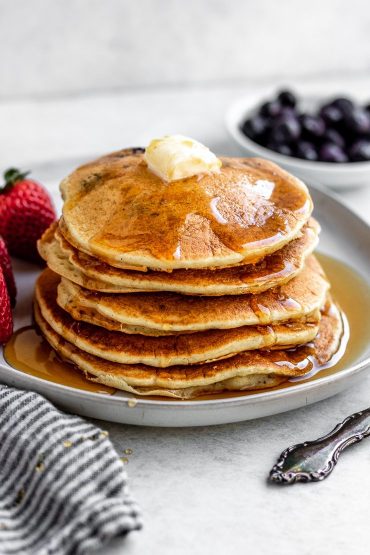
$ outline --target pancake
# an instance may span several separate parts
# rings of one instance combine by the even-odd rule
[[[313,366],[318,363],[323,364],[327,363],[339,347],[343,328],[340,312],[334,303],[328,302],[323,311],[318,335],[311,345],[298,347],[289,351],[255,351],[245,352],[226,359],[215,362],[190,366],[175,366],[165,370],[143,365],[125,365],[107,361],[87,353],[61,337],[44,319],[36,303],[35,306],[35,319],[43,335],[62,358],[73,364],[86,375],[87,379],[142,396],[157,395],[182,399],[192,399],[199,396],[227,391],[257,390],[277,386],[293,377],[303,376],[312,370]]]
[[[93,309],[82,308],[71,301],[68,304],[68,312],[73,319],[93,324],[105,328],[106,330],[117,331],[129,334],[138,334],[157,337],[161,336],[176,335],[180,335],[180,333],[169,332],[147,328],[139,326],[132,326],[123,324],[115,320],[103,316]],[[318,317],[316,312],[313,316],[314,320],[319,318]],[[190,333],[194,333],[192,332],[181,332],[181,334]]]
[[[68,313],[60,308],[56,301],[59,277],[48,269],[40,275],[36,285],[35,298],[43,317],[54,330],[67,341],[87,352],[110,361],[126,364],[145,364],[157,367],[165,367],[177,365],[188,365],[227,357],[243,351],[272,347],[278,345],[293,345],[305,343],[312,340],[317,334],[319,322],[292,322],[267,326],[245,326],[228,330],[216,329],[190,334],[159,337],[152,337],[137,334],[133,335],[112,331],[84,322],[74,320]]]
[[[303,229],[301,236],[255,265],[250,264],[215,270],[175,270],[171,273],[151,271],[143,272],[118,269],[78,251],[67,242],[57,229],[57,224],[53,224],[44,234],[38,244],[40,254],[53,271],[86,288],[97,291],[111,293],[120,293],[144,291],[153,292],[162,290],[194,295],[233,295],[260,292],[284,283],[299,273],[303,266],[305,259],[317,245],[319,226],[312,218]]]
[[[245,326],[276,323],[305,317],[321,307],[324,302],[329,286],[328,282],[318,261],[312,254],[307,260],[304,269],[294,279],[279,287],[254,295],[247,295],[216,297],[185,296],[169,292],[157,293],[108,294],[93,292],[63,278],[58,288],[58,304],[73,316],[72,308],[76,307],[82,311],[90,311],[125,325],[142,327],[165,332],[190,332],[214,329],[227,329]]]
[[[84,274],[75,266],[71,264],[54,237],[54,223],[52,226],[46,230],[42,237],[37,244],[40,256],[46,261],[49,268],[56,273],[68,279],[77,284],[89,289],[97,291],[113,293],[133,292],[137,292],[137,289],[118,287],[96,278],[91,278]]]
[[[300,272],[307,256],[312,252],[318,242],[319,225],[312,217],[303,228],[300,236],[275,253],[269,255],[257,264],[241,265],[223,269],[193,270],[175,270],[170,273],[152,271],[144,272],[117,269],[95,258],[80,252],[67,242],[58,229],[58,224],[54,223],[41,239],[39,245],[40,254],[47,262],[51,269],[78,284],[93,290],[105,292],[166,291],[192,295],[232,295],[260,292],[287,282]]]
[[[180,332],[166,331],[142,326],[125,324],[101,314],[93,308],[83,307],[72,299],[69,299],[65,307],[63,305],[66,299],[62,299],[62,302],[58,301],[59,296],[58,294],[57,300],[58,304],[67,311],[74,320],[82,321],[103,327],[107,330],[123,332],[127,334],[138,334],[157,337],[160,336],[177,335],[181,335],[200,332],[185,330]],[[297,320],[290,320],[285,323],[295,322],[304,323],[317,323],[320,317],[320,310],[318,309]]]
[[[312,211],[312,200],[306,187],[302,182],[271,162],[255,158],[223,158],[221,172],[201,175],[166,183],[148,169],[140,149],[126,149],[100,158],[75,170],[61,185],[64,203],[60,229],[67,240],[81,251],[97,257],[115,267],[126,268],[171,270],[181,268],[206,268],[254,262],[280,249],[299,235],[300,230],[308,220]]]

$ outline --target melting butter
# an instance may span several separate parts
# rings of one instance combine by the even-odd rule
[[[163,180],[169,182],[205,173],[219,172],[222,162],[204,145],[190,138],[180,135],[169,135],[159,139],[152,140],[146,149],[144,157],[149,169]]]

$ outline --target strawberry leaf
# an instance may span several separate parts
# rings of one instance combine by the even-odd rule
[[[23,172],[15,168],[10,168],[4,172],[4,177],[5,183],[6,184],[1,187],[0,188],[0,194],[9,191],[13,186],[16,183],[23,180],[30,173],[29,171]]]

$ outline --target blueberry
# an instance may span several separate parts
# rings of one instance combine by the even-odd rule
[[[273,125],[271,130],[270,137],[271,141],[277,144],[286,143],[290,143],[298,139],[300,135],[301,129],[300,123],[296,117],[286,115],[281,117],[277,118]]]
[[[370,114],[365,110],[361,108],[356,108],[348,113],[345,117],[345,122],[347,129],[356,134],[366,134],[370,132]]]
[[[302,128],[302,132],[308,137],[321,137],[324,135],[326,128],[325,122],[322,118],[318,116],[314,116],[306,114],[302,114],[300,117],[300,120]]]
[[[331,143],[324,143],[321,148],[319,154],[320,160],[327,162],[338,163],[348,162],[348,157],[342,148],[335,144]]]
[[[296,109],[293,107],[286,106],[282,106],[280,109],[280,113],[279,116],[284,117],[292,117],[297,118],[298,116]]]
[[[267,148],[268,148],[274,151],[287,156],[292,156],[293,154],[292,150],[290,146],[284,143],[278,144],[271,142],[267,144]]]
[[[333,143],[343,149],[345,146],[345,141],[342,135],[336,130],[332,128],[328,128],[325,132],[324,136],[323,137],[325,141],[326,142]]]
[[[339,97],[335,99],[334,99],[331,104],[339,109],[343,115],[345,115],[351,112],[355,107],[353,101],[348,98],[344,97]]]
[[[320,114],[321,116],[328,125],[336,125],[343,121],[343,115],[339,108],[331,104],[325,104],[320,110]]]
[[[253,140],[257,140],[261,138],[265,133],[268,127],[266,119],[259,115],[256,115],[251,118],[245,121],[241,128],[242,131],[245,135]]]
[[[290,91],[288,90],[282,90],[277,96],[278,101],[279,101],[282,106],[293,107],[295,107],[297,102],[296,96]]]
[[[350,149],[349,154],[351,161],[370,161],[370,140],[361,139],[355,142],[354,142]]]
[[[281,106],[279,102],[275,101],[264,102],[260,107],[259,112],[259,114],[267,118],[274,118],[279,115],[281,110]]]
[[[307,160],[314,161],[318,160],[318,154],[314,144],[308,141],[301,141],[297,143],[296,151],[296,155],[300,158]]]

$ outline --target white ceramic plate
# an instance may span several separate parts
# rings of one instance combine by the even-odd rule
[[[88,392],[56,384],[28,375],[10,367],[5,361],[0,350],[0,381],[21,388],[34,390],[41,393],[60,406],[74,413],[106,420],[137,425],[156,426],[191,426],[210,425],[234,422],[262,417],[298,408],[336,394],[359,381],[370,364],[370,348],[361,353],[350,367],[326,377],[319,378],[314,381],[297,383],[290,388],[264,392],[233,398],[184,402],[180,401],[137,399],[136,405],[132,408],[132,397],[123,392],[111,396]],[[315,206],[315,214],[322,226],[320,251],[343,260],[368,280],[370,273],[370,228],[357,216],[331,195],[316,187],[311,189]],[[29,324],[34,283],[39,270],[28,264],[18,262],[15,266],[19,294],[15,317],[15,329]],[[59,208],[60,203],[55,178],[66,174],[65,167],[54,167],[37,172],[44,183],[55,183],[49,187]],[[77,164],[71,163],[68,167],[72,168]]]
[[[309,182],[319,183],[335,189],[370,185],[370,162],[344,163],[340,164],[308,161],[283,155],[263,147],[244,135],[240,128],[241,124],[254,113],[265,97],[263,96],[256,98],[248,97],[235,102],[227,112],[225,120],[226,126],[230,135],[239,146],[244,154],[270,159],[297,176]],[[303,97],[299,95],[302,107],[308,111],[313,111],[318,105],[323,103],[326,97],[312,95]],[[267,101],[271,97],[271,92],[265,96]]]

